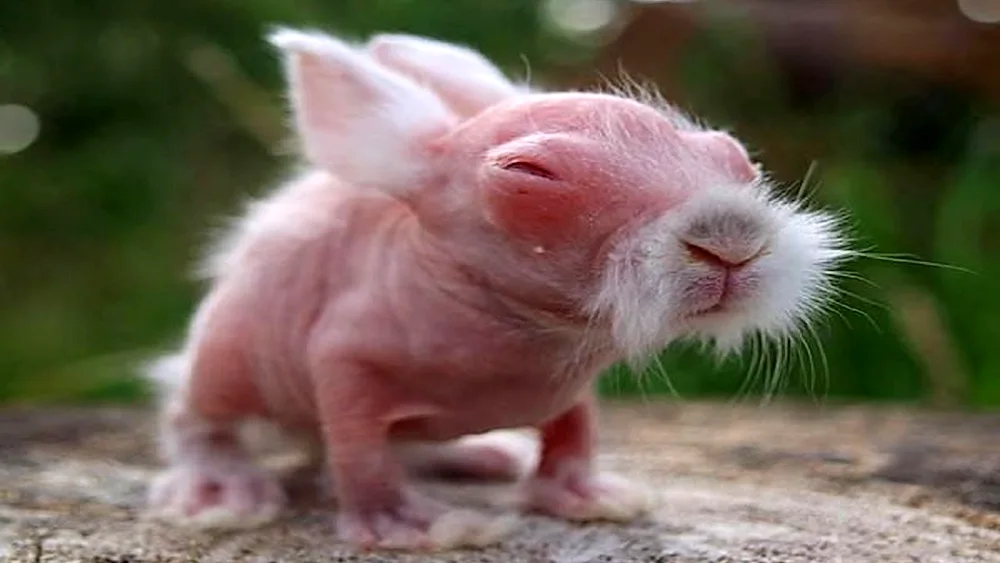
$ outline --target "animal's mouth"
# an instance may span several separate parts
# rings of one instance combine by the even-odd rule
[[[725,312],[730,306],[733,299],[733,285],[732,272],[728,269],[722,267],[718,273],[719,278],[717,282],[717,286],[711,290],[703,292],[699,303],[688,312],[685,316],[689,319],[693,319],[712,315]]]
[[[755,279],[741,276],[737,273],[727,272],[717,287],[712,291],[701,292],[696,302],[687,310],[683,316],[686,320],[697,321],[708,318],[740,314],[757,296],[757,284]]]

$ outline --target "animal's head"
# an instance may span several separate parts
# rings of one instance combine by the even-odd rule
[[[541,307],[569,310],[608,327],[621,353],[637,358],[685,335],[715,340],[724,347],[734,346],[753,330],[779,335],[806,321],[828,292],[830,268],[844,255],[832,218],[777,200],[742,145],[727,133],[697,127],[666,106],[604,93],[534,93],[513,84],[483,56],[467,48],[414,36],[380,35],[361,48],[319,33],[279,30],[269,39],[284,52],[296,127],[309,161],[350,183],[394,196],[413,210],[434,242],[500,289]]]

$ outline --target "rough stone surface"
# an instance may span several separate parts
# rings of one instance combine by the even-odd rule
[[[791,405],[675,404],[651,401],[607,406],[603,417],[603,465],[651,483],[660,497],[655,515],[635,525],[571,525],[540,517],[525,517],[516,533],[498,548],[431,555],[357,554],[332,539],[332,510],[303,492],[279,522],[256,531],[211,535],[171,529],[141,518],[144,487],[156,468],[149,413],[138,410],[0,410],[0,561],[114,563],[408,561],[594,563],[628,561],[655,562],[1000,562],[1000,492],[1000,418],[879,408],[795,406]],[[505,492],[505,486],[428,483],[435,494],[468,504],[489,502]]]

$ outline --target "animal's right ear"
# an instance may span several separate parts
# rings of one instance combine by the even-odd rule
[[[301,140],[306,158],[312,163],[357,186],[375,188],[397,196],[404,196],[407,189],[418,184],[430,171],[434,141],[442,137],[456,122],[456,117],[431,91],[418,85],[411,80],[376,63],[363,51],[329,35],[281,28],[270,33],[268,40],[281,51],[284,57],[288,91],[296,128]]]
[[[435,92],[461,117],[468,118],[490,106],[506,99],[522,94],[524,90],[511,83],[498,68],[481,54],[473,49],[455,44],[406,34],[378,34],[370,40],[367,47],[373,58],[385,66],[412,78]]]

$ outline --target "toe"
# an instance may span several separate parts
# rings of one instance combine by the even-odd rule
[[[284,502],[284,496],[279,483],[268,475],[249,468],[235,472],[220,473],[209,468],[174,468],[156,479],[151,487],[149,495],[151,516],[178,525],[203,529],[212,528],[236,529],[260,526],[276,518]]]
[[[578,480],[572,480],[568,483],[557,480],[545,479],[537,479],[529,483],[526,494],[528,507],[539,512],[574,521],[614,521],[623,522],[632,520],[646,513],[651,506],[653,495],[651,490],[633,483],[616,475],[603,474],[595,477]]]
[[[455,510],[445,514],[436,520],[429,530],[429,534],[435,545],[445,549],[454,547],[465,546],[481,547],[497,543],[510,533],[517,524],[517,519],[515,515],[492,516],[465,510]]]

